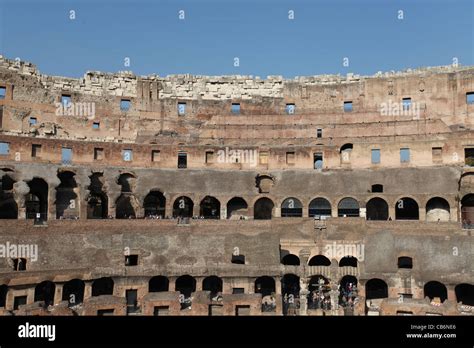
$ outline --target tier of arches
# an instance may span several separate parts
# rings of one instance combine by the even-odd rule
[[[292,303],[291,298],[296,299],[300,297],[301,284],[299,275],[288,273],[280,278],[280,291],[277,291],[275,277],[265,275],[257,277],[253,282],[252,292],[261,294],[266,312],[274,309],[272,303],[264,299],[274,298],[277,292],[281,293],[284,302],[288,305]],[[362,295],[368,300],[384,299],[389,297],[389,287],[386,281],[380,278],[371,278],[364,282],[365,293],[358,293],[359,281],[355,276],[345,275],[336,284],[339,291],[339,305],[349,305],[351,297]],[[148,293],[175,291],[180,293],[184,299],[189,299],[197,289],[197,279],[187,273],[176,278],[172,290],[170,286],[170,281],[168,277],[162,275],[151,277],[148,282]],[[324,295],[318,301],[322,301],[329,296],[329,291],[335,289],[329,279],[322,275],[313,275],[307,279],[308,298],[309,308],[316,304],[312,302],[318,297],[314,294]],[[61,300],[67,301],[69,306],[73,306],[83,303],[85,291],[85,281],[75,278],[63,284]],[[46,306],[55,304],[56,284],[51,281],[43,281],[34,287],[34,302],[41,302]],[[448,299],[448,291],[446,285],[438,281],[427,281],[423,286],[423,297],[441,303]],[[216,300],[216,296],[221,296],[224,290],[224,280],[215,274],[202,279],[200,290],[209,292],[211,297]],[[455,302],[474,307],[474,285],[466,283],[459,283],[454,288]],[[113,295],[115,286],[114,281],[110,276],[92,280],[91,296]],[[5,285],[0,285],[0,307],[5,307],[9,287]],[[323,302],[318,302],[321,307]]]
[[[264,220],[279,216],[287,218],[304,216],[320,218],[333,216],[344,217],[354,217],[365,216],[367,220],[420,220],[420,205],[418,200],[412,197],[402,196],[390,205],[382,196],[371,197],[364,204],[353,197],[344,197],[333,203],[325,197],[314,197],[306,206],[297,197],[289,197],[277,202],[273,197],[256,197],[251,200],[237,196],[229,199],[225,204],[210,194],[201,199],[196,207],[193,198],[185,195],[174,197],[165,196],[164,192],[158,189],[151,189],[142,200],[135,195],[136,178],[131,174],[125,173],[119,176],[117,183],[121,188],[120,194],[111,203],[102,173],[93,173],[90,178],[86,200],[87,219],[120,218],[118,219],[144,217],[150,218],[183,217],[198,217],[208,219],[239,219],[249,218]],[[57,174],[60,184],[52,191],[44,179],[36,177],[27,182],[29,191],[23,198],[27,218],[47,218],[49,201],[54,202],[56,218],[78,218],[81,204],[79,188],[72,171],[62,171]],[[0,218],[18,218],[18,199],[13,196],[13,187],[15,182],[8,173],[2,177],[0,188]],[[451,221],[451,204],[445,198],[436,196],[428,199],[424,205],[426,221]],[[461,218],[464,225],[474,225],[474,194],[468,193],[460,200]],[[53,191],[55,196],[52,201],[49,197]],[[109,214],[110,207],[114,208],[113,215]],[[279,207],[279,215],[275,212]],[[393,210],[388,208],[393,204]],[[172,203],[168,204],[168,198]]]

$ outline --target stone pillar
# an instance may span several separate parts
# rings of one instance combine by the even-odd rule
[[[308,315],[307,314],[307,297],[309,293],[308,288],[308,279],[302,277],[301,279],[300,277],[300,290],[299,294],[300,298],[300,308],[299,315],[304,316]]]
[[[27,291],[27,304],[33,304],[34,302],[35,292],[35,288],[33,287],[34,288],[29,288]]]
[[[91,298],[92,296],[92,280],[87,280],[83,282],[85,283],[84,290],[84,295],[83,297],[84,301]]]
[[[426,208],[424,207],[419,207],[419,220],[422,221],[426,221]]]
[[[220,215],[220,219],[223,220],[227,219],[227,207],[222,205],[221,204]]]
[[[275,293],[276,295],[280,295],[282,294],[281,289],[281,278],[279,277],[274,278],[275,280]]]
[[[203,281],[204,278],[202,277],[198,277],[194,278],[196,279],[196,291],[203,291],[202,285]]]
[[[56,305],[60,303],[62,301],[63,289],[64,284],[60,283],[61,284],[56,283],[55,286],[55,292],[53,302],[54,305]]]
[[[48,214],[48,220],[52,220],[56,219],[56,188],[51,186],[50,185],[48,192],[48,210],[47,208]]]
[[[274,207],[274,217],[278,218],[281,217],[281,207]]]
[[[391,206],[389,206],[389,217],[391,217],[393,221],[394,219],[395,221],[395,217],[396,213],[395,215],[396,208],[395,210],[395,205]]]

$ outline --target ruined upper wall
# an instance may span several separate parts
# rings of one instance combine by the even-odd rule
[[[239,75],[220,76],[184,75],[169,75],[163,78],[157,75],[137,76],[129,71],[122,71],[115,73],[107,73],[96,71],[88,71],[82,79],[45,75],[40,73],[36,66],[28,62],[9,60],[0,55],[0,69],[7,69],[18,74],[36,77],[43,87],[51,91],[70,92],[100,96],[142,97],[156,99],[172,98],[217,100],[234,99],[251,99],[257,97],[284,98],[285,94],[284,88],[292,89],[296,86],[300,87],[346,85],[372,79],[379,79],[390,80],[394,78],[424,76],[436,74],[456,73],[466,71],[473,71],[474,67],[461,67],[452,65],[414,69],[408,69],[404,71],[379,72],[371,76],[362,76],[357,74],[349,73],[345,76],[337,75],[323,75],[299,77],[292,79],[285,79],[281,76],[268,76],[265,80],[259,77]]]

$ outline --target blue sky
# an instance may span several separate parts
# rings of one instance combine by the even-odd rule
[[[281,75],[288,77],[329,73],[349,73],[372,74],[376,72],[448,64],[456,57],[461,65],[474,65],[474,0],[176,0],[0,0],[0,53],[9,58],[20,58],[34,63],[45,74],[80,77],[88,70],[109,71],[130,70],[139,75],[156,73],[160,75],[183,73],[210,75],[241,74],[258,76]],[[185,10],[185,20],[179,20],[179,10]],[[289,10],[294,10],[294,20],[287,19]],[[239,57],[240,67],[234,67],[234,57]],[[344,57],[349,58],[349,67],[342,66]],[[403,11],[404,20],[397,19],[399,9]],[[75,10],[75,20],[69,19],[70,10]],[[130,67],[124,66],[126,56],[130,58]]]

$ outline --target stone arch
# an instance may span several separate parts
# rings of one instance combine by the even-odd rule
[[[426,204],[426,221],[450,221],[450,206],[447,200],[443,198],[439,197],[430,198]]]
[[[232,218],[240,219],[240,218],[248,216],[248,205],[246,201],[242,198],[240,197],[234,197],[228,201],[227,204],[227,219],[234,219]]]
[[[302,203],[297,198],[291,197],[290,198],[286,198],[282,203],[281,208],[281,217],[302,217],[302,213],[303,207]]]
[[[57,175],[61,183],[56,187],[56,219],[69,218],[79,218],[79,203],[77,191],[78,187],[75,177],[75,173],[71,171],[59,171]]]
[[[326,256],[322,255],[315,255],[309,260],[308,265],[311,266],[330,266],[331,264],[331,262]]]
[[[272,218],[274,214],[274,204],[272,200],[266,197],[262,197],[255,202],[254,207],[254,219],[257,220],[268,220]]]
[[[145,217],[159,217],[164,218],[166,215],[166,199],[162,192],[158,190],[151,190],[145,197],[143,202],[144,214]]]
[[[331,204],[326,198],[321,197],[317,197],[312,200],[309,205],[309,217],[331,217],[332,213],[332,209]]]
[[[47,183],[44,179],[35,177],[30,182],[29,180],[28,184],[30,191],[25,197],[26,217],[28,219],[36,219],[38,213],[41,220],[47,220],[48,210],[48,197],[49,187]]]
[[[359,204],[357,200],[351,197],[345,197],[340,200],[338,204],[338,217],[359,217],[360,215],[360,209]]]
[[[412,198],[408,197],[403,197],[398,199],[395,206],[395,220],[419,220],[419,206],[416,200]]]
[[[389,214],[389,208],[387,202],[383,199],[379,197],[374,197],[367,202],[366,207],[366,219],[369,220],[388,220]]]
[[[88,187],[89,193],[87,200],[87,219],[104,219],[108,217],[108,198],[106,193],[104,181],[104,177],[102,173],[93,173],[89,176],[90,182]]]
[[[298,266],[300,265],[300,261],[299,257],[293,254],[288,254],[283,257],[282,256],[281,263],[284,265]]]
[[[193,216],[193,210],[194,204],[190,197],[184,196],[180,196],[174,201],[173,208],[173,217],[177,218],[178,217],[188,217],[188,218]]]
[[[18,206],[14,198],[13,187],[15,180],[5,173],[0,179],[0,219],[18,219]]]
[[[432,300],[436,297],[440,298],[441,302],[444,302],[447,298],[447,289],[445,285],[440,282],[436,281],[430,281],[425,284],[423,289],[424,291],[424,297],[429,297],[430,300]]]
[[[201,200],[200,205],[200,216],[205,218],[206,219],[220,219],[220,213],[221,205],[219,201],[219,200],[214,197],[210,196],[206,196]]]

